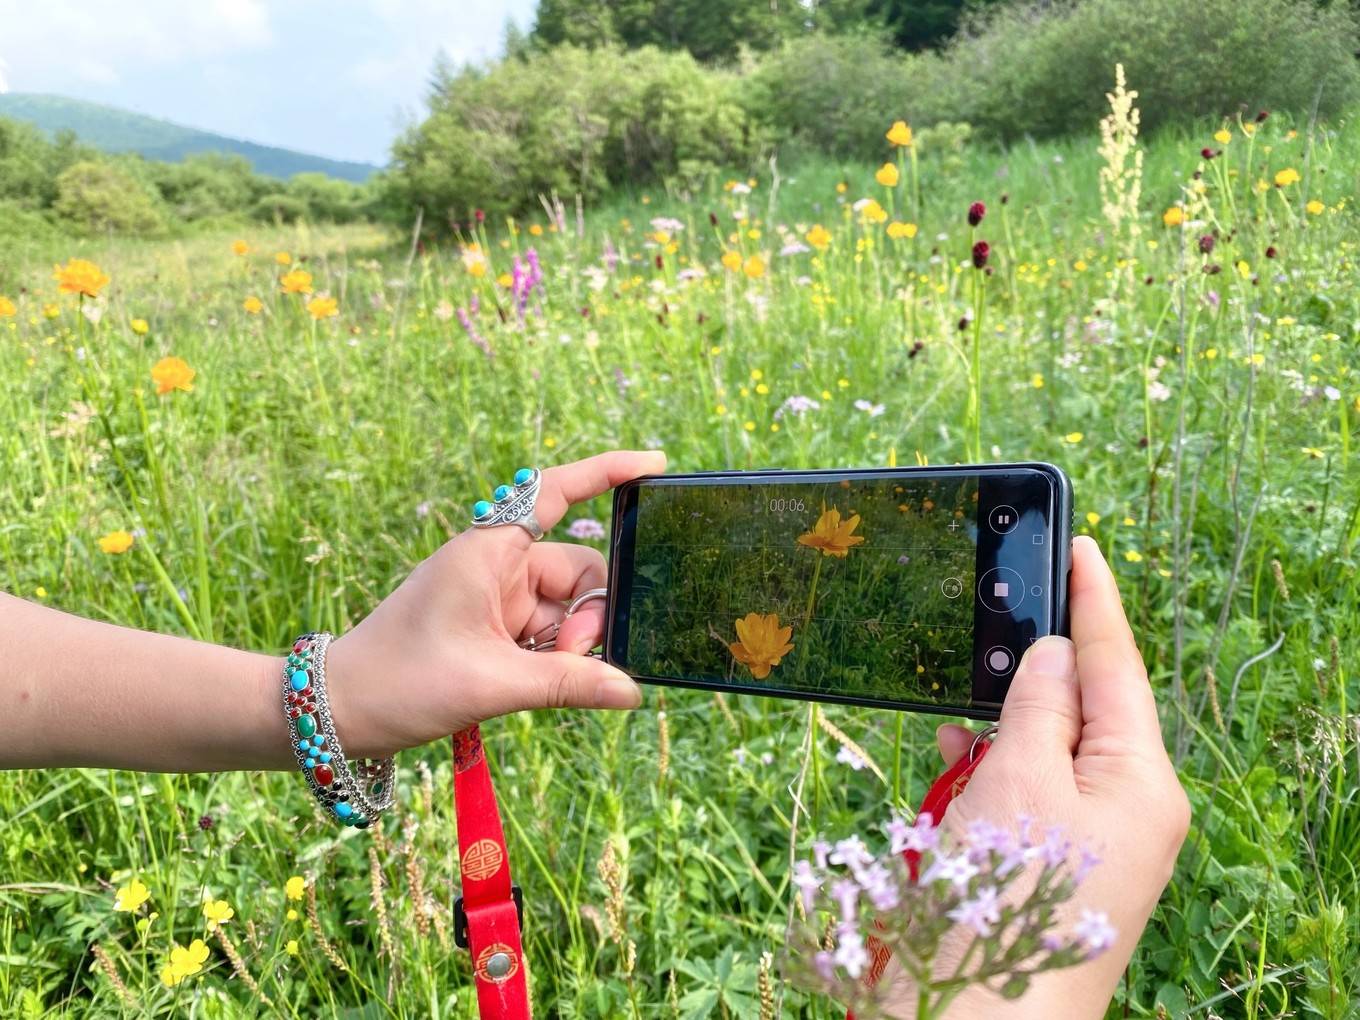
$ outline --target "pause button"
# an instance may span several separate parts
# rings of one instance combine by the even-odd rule
[[[995,533],[1003,535],[1009,533],[1014,530],[1018,523],[1018,514],[1012,506],[1002,504],[992,509],[989,516],[989,526]]]

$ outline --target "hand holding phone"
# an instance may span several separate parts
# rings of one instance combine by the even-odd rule
[[[641,478],[620,486],[615,494],[605,658],[638,681],[996,718],[1019,659],[1037,637],[1066,631],[1066,588],[1070,549],[1071,486],[1061,470],[1046,463],[977,466],[826,471],[721,472]]]

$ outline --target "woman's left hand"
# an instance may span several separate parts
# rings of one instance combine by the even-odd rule
[[[598,550],[580,545],[545,541],[535,544],[523,528],[511,525],[492,528],[470,528],[452,539],[422,564],[357,627],[333,641],[327,659],[329,698],[345,747],[354,755],[378,757],[444,737],[486,719],[519,710],[549,707],[632,709],[642,703],[638,686],[622,672],[585,653],[601,641],[604,619],[603,603],[593,600],[568,618],[564,608],[579,594],[606,585],[606,560]],[[559,522],[572,504],[589,500],[632,478],[665,470],[663,453],[618,451],[544,470],[535,513],[545,532]],[[540,633],[560,623],[555,651],[531,653],[517,643]]]

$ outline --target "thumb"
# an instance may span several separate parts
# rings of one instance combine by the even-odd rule
[[[1082,715],[1074,646],[1069,639],[1058,636],[1045,636],[1029,647],[1017,669],[1004,702],[992,753],[1031,766],[1039,762],[1063,761],[1070,765],[1081,734]]]
[[[515,703],[507,711],[556,707],[631,709],[639,707],[642,701],[641,690],[635,682],[621,671],[596,658],[564,651],[542,652],[523,651],[514,656],[514,666],[519,680],[509,692]]]

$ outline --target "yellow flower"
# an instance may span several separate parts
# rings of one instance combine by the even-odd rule
[[[7,297],[0,295],[0,317],[7,317],[14,316],[17,311],[15,304]]]
[[[736,621],[735,626],[738,641],[729,644],[729,650],[737,661],[748,668],[755,679],[764,679],[793,647],[790,641],[792,626],[780,627],[778,614],[761,615],[753,612]]]
[[[1319,449],[1311,447],[1301,447],[1301,452],[1313,459],[1325,459],[1325,453]]]
[[[1184,223],[1185,218],[1183,209],[1178,206],[1167,207],[1162,217],[1164,225],[1168,227],[1174,227],[1179,226]]]
[[[884,187],[893,188],[899,183],[899,173],[896,165],[890,162],[885,162],[875,174],[875,178],[878,183]]]
[[[845,194],[848,189],[848,184],[843,181],[836,184],[835,189],[838,194]]]
[[[60,315],[60,306],[55,303],[48,303],[43,306],[42,312],[45,318],[54,319]]]
[[[869,223],[881,223],[887,220],[888,214],[876,200],[868,199],[856,204],[863,221]]]
[[[130,328],[135,334],[144,335],[149,332],[149,325],[148,321],[142,318],[135,318],[130,321]]]
[[[114,911],[135,912],[150,898],[150,892],[146,885],[137,879],[133,879],[130,883],[119,888],[116,893],[114,903]],[[115,534],[127,535],[127,545],[131,545],[132,537],[125,532]],[[100,539],[101,547],[103,547],[104,539]],[[107,553],[113,550],[105,549]]]
[[[1086,520],[1088,524],[1093,527],[1100,523],[1101,517],[1098,513],[1091,511],[1086,514]]]
[[[1301,178],[1297,171],[1292,168],[1286,168],[1277,172],[1274,177],[1274,182],[1276,187],[1282,188],[1299,182]]]
[[[193,388],[193,382],[196,372],[182,358],[171,356],[160,359],[152,369],[151,375],[158,395],[164,395],[176,390],[191,392]]]
[[[263,302],[257,297],[251,295],[244,299],[242,305],[243,309],[248,313],[253,315],[261,312],[263,308]]]
[[[764,276],[766,271],[765,263],[761,257],[753,255],[746,260],[743,266],[743,271],[747,277],[754,279],[758,279]]]
[[[463,264],[468,273],[477,278],[484,276],[487,270],[487,260],[485,255],[481,250],[480,245],[474,243],[463,247],[461,257]]]
[[[283,293],[294,293],[308,295],[312,293],[313,278],[309,272],[299,269],[293,269],[279,278]]]
[[[110,282],[110,277],[105,274],[91,261],[73,257],[65,266],[55,265],[53,276],[57,280],[59,293],[68,294],[77,294],[93,298]]]
[[[906,222],[894,221],[888,225],[887,230],[888,236],[893,239],[910,239],[915,237],[918,232],[917,224]]]
[[[898,120],[893,123],[886,135],[887,140],[894,145],[904,147],[911,146],[913,142],[913,135],[911,127],[904,121]]]
[[[535,223],[528,226],[528,232],[533,236],[541,236],[543,229],[541,225]]]
[[[805,235],[806,239],[811,246],[819,251],[823,251],[827,249],[831,243],[832,237],[829,231],[820,224],[815,224]]]
[[[288,955],[293,956],[299,955],[299,942],[295,939],[290,939],[286,944],[285,949]]]
[[[208,958],[209,951],[202,939],[194,939],[188,947],[174,946],[170,957],[170,961],[161,971],[161,981],[168,987],[173,987],[185,978],[199,972]]]
[[[1143,560],[1142,554],[1136,550],[1130,549],[1125,551],[1124,557],[1127,562],[1133,563],[1137,563]]]
[[[1319,215],[1324,212],[1325,207],[1323,203],[1315,198],[1306,203],[1305,208],[1308,213],[1312,215]],[[4,307],[0,304],[0,308]]]
[[[107,554],[116,555],[124,553],[134,545],[134,536],[126,530],[116,530],[98,538],[98,544],[101,551]]]
[[[509,273],[501,273],[496,280],[497,284],[504,288],[508,289],[513,286],[513,276]]]
[[[338,303],[336,298],[317,296],[307,303],[306,308],[313,319],[320,320],[338,315]]]
[[[285,251],[279,251],[274,254],[274,259],[276,263],[282,266],[290,266],[293,260],[291,254]]]
[[[1084,439],[1084,434],[1079,431],[1069,432],[1064,438],[1064,441],[1070,444],[1080,443]]]
[[[798,544],[821,550],[823,555],[845,558],[850,548],[865,541],[864,537],[852,534],[860,523],[860,516],[856,514],[843,522],[839,510],[833,507],[829,510],[824,510],[812,530],[799,536],[797,540]]]
[[[240,239],[233,241],[231,247],[233,253],[239,256],[245,256],[250,252],[250,248],[246,241]]]
[[[289,909],[286,913],[286,919],[289,921],[294,921],[298,920],[299,916],[298,912],[294,909]]]
[[[1085,272],[1089,265],[1082,259],[1078,259],[1074,262],[1073,267],[1074,271],[1079,272]]]
[[[202,912],[207,921],[207,928],[210,932],[215,930],[218,926],[227,922],[234,916],[234,911],[225,900],[213,900],[209,899],[203,904]]]
[[[1032,387],[1037,389],[1045,387],[1045,380],[1043,374],[1036,372],[1031,376],[1031,383]]]
[[[739,252],[732,250],[728,250],[723,253],[721,260],[722,265],[731,272],[736,272],[742,267],[742,258]]]
[[[1226,145],[1230,143],[1232,139],[1231,132],[1224,128],[1220,128],[1214,135],[1214,138],[1219,144]]]
[[[1246,136],[1251,137],[1256,133],[1257,125],[1254,123],[1249,122],[1242,125],[1242,131]]]
[[[305,881],[303,877],[295,875],[290,877],[285,884],[285,892],[288,900],[293,901],[301,901],[305,892]]]

